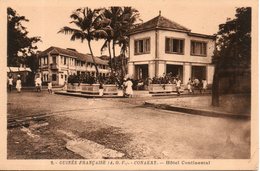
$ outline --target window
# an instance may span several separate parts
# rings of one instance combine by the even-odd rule
[[[134,45],[135,50],[134,48],[135,55],[136,54],[141,54],[150,53],[150,38],[147,38],[143,39],[135,40]]]
[[[52,81],[56,81],[56,76],[57,78],[56,74],[52,74]]]
[[[165,52],[167,53],[171,53],[184,54],[184,41],[183,39],[167,38],[165,40]]]
[[[66,65],[66,57],[64,57],[64,65]]]
[[[53,56],[52,58],[53,64],[56,64],[56,56]]]
[[[191,55],[206,56],[207,52],[206,51],[207,47],[207,43],[205,42],[203,42],[191,41]]]

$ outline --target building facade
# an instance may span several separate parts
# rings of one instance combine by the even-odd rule
[[[57,47],[52,46],[39,54],[39,66],[41,78],[43,82],[47,82],[51,81],[54,85],[63,85],[67,80],[69,75],[85,73],[90,73],[88,74],[96,75],[96,72],[94,64],[91,55],[87,54],[83,54],[78,52],[74,49],[65,49]],[[109,74],[110,70],[108,66],[108,61],[102,60],[96,57],[95,56],[95,61],[99,70],[99,74],[103,76],[107,76]]]
[[[163,76],[165,74],[169,73],[180,78],[185,85],[190,78],[206,79],[210,85],[213,80],[214,67],[212,64],[212,58],[215,45],[215,41],[214,36],[194,33],[191,32],[191,30],[184,27],[177,23],[160,15],[142,24],[131,30],[130,34],[128,70],[128,74],[137,79],[143,79]]]

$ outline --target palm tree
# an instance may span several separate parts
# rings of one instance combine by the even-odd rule
[[[122,24],[118,32],[119,34],[117,39],[117,43],[120,47],[121,49],[120,53],[121,59],[121,66],[122,74],[125,75],[126,73],[126,53],[128,49],[129,45],[129,35],[128,35],[131,29],[135,27],[136,24],[135,24],[139,19],[139,11],[131,7],[124,7],[122,13],[120,17],[120,20]]]
[[[113,75],[113,69],[114,69],[116,73],[116,65],[115,60],[111,60],[115,58],[115,45],[117,40],[118,34],[118,32],[120,25],[121,24],[119,19],[121,14],[122,14],[122,7],[111,7],[107,9],[104,9],[103,12],[103,16],[110,21],[109,26],[112,28],[109,30],[107,30],[107,36],[105,39],[104,45],[102,46],[101,51],[102,51],[106,48],[108,48],[110,60],[110,65],[112,73]],[[112,55],[111,52],[111,42],[112,44]],[[113,62],[111,61],[114,61],[114,65],[113,66]],[[112,56],[113,53],[113,58]]]
[[[99,81],[101,81],[99,77],[99,72],[95,59],[91,46],[91,41],[95,39],[96,40],[107,36],[107,32],[99,27],[102,20],[102,16],[100,14],[100,9],[96,9],[92,10],[90,8],[86,7],[84,8],[80,8],[76,10],[71,14],[70,18],[74,20],[69,23],[73,23],[78,28],[73,28],[66,26],[60,29],[61,30],[57,33],[71,34],[71,40],[73,41],[77,40],[81,40],[81,42],[87,41],[88,47],[95,67],[96,73],[96,75]]]
[[[116,73],[116,69],[115,56],[116,58],[115,51],[115,47],[117,43],[121,48],[121,50],[120,54],[122,61],[121,59],[122,74],[120,75],[124,76],[126,73],[125,65],[126,67],[125,58],[125,54],[127,51],[127,49],[129,41],[128,34],[131,28],[133,28],[134,24],[137,20],[139,17],[139,12],[135,9],[131,7],[111,7],[108,9],[104,9],[103,13],[104,17],[110,20],[110,26],[112,30],[109,30],[109,32],[107,35],[106,40],[101,50],[103,50],[108,47],[109,53],[111,66],[112,68],[112,60],[113,62],[114,60],[114,68]],[[112,57],[110,47],[111,41],[112,43],[113,60],[112,59]]]

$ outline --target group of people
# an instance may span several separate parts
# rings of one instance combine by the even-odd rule
[[[36,90],[37,92],[41,92],[42,88],[42,81],[40,77],[38,75],[35,80],[35,84]],[[52,83],[50,80],[47,84],[48,86],[48,90],[49,94],[52,94]]]
[[[21,76],[19,75],[17,75],[16,86],[17,92],[20,93],[21,91],[22,85]],[[12,75],[9,75],[8,80],[8,87],[10,93],[12,90],[13,85],[14,81]]]
[[[40,76],[36,77],[35,82],[35,87],[37,92],[41,92],[42,88],[42,81],[40,77],[38,77]],[[17,75],[17,78],[15,84],[16,89],[18,93],[20,93],[22,88],[22,84],[21,77],[20,75]],[[8,89],[10,93],[12,90],[12,88],[14,84],[14,80],[12,76],[13,75],[9,75],[8,80]],[[48,82],[48,91],[51,95],[52,93],[52,83],[50,82]]]
[[[198,79],[196,78],[192,80],[190,78],[187,84],[187,88],[189,92],[190,93],[194,94],[195,92],[195,90],[197,90],[201,92],[199,93],[206,92],[207,87],[207,83],[206,79],[202,79],[201,81]]]

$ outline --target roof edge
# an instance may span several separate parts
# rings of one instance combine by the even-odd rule
[[[189,32],[188,35],[191,36],[205,38],[214,39],[217,37],[214,35],[208,35],[199,33]]]
[[[156,28],[152,28],[139,30],[131,32],[128,34],[129,36],[132,35],[144,32],[156,30],[162,30],[173,31],[187,33],[187,34],[190,33],[191,30],[186,30],[188,31],[176,29],[167,28],[157,27]]]

